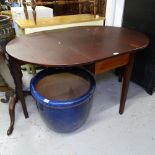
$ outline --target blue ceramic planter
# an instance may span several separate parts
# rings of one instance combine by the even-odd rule
[[[90,110],[91,104],[90,100],[92,96],[95,89],[96,85],[95,81],[93,77],[90,73],[83,69],[75,67],[72,67],[68,68],[62,68],[58,69],[54,68],[49,68],[44,70],[40,72],[31,80],[30,87],[32,96],[33,96],[37,103],[37,106],[42,116],[47,123],[50,128],[51,128],[58,132],[70,132],[75,130],[82,126],[86,120],[88,116]],[[49,100],[40,95],[36,90],[36,86],[39,81],[43,78],[49,75],[54,74],[61,73],[71,73],[79,76],[83,78],[88,81],[89,81],[90,85],[90,86],[87,92],[86,92],[81,96],[77,98],[61,101],[63,100]]]

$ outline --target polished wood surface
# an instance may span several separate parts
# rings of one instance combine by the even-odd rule
[[[98,26],[88,26],[86,27],[78,27],[62,29],[63,30],[46,31],[32,34],[19,38],[14,39],[7,45],[6,49],[8,54],[14,58],[23,62],[46,66],[60,67],[67,66],[73,66],[91,63],[107,59],[108,58],[132,52],[136,50],[144,48],[148,45],[149,41],[147,37],[143,34],[135,31],[123,28],[106,27]]]

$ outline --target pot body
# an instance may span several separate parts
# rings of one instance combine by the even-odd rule
[[[31,93],[35,100],[36,100],[37,106],[41,115],[49,127],[53,129],[58,132],[71,132],[77,129],[83,125],[87,119],[91,106],[91,99],[93,95],[96,85],[95,81],[93,77],[90,73],[83,69],[75,67],[70,67],[72,68],[61,68],[57,69],[51,68],[46,69],[40,72],[31,80],[30,87]],[[62,73],[62,72],[75,74],[76,75],[81,77],[88,81],[89,81],[90,85],[89,89],[81,96],[77,98],[66,100],[49,100],[40,95],[36,90],[36,86],[39,81],[45,77],[49,75],[54,74]],[[74,82],[76,83],[76,79]],[[53,90],[49,90],[47,91],[51,91]]]

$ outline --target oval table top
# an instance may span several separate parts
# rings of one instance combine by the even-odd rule
[[[10,42],[8,44],[6,48],[7,53],[14,58],[23,62],[30,63],[38,65],[47,66],[51,66],[55,67],[72,66],[84,64],[91,63],[106,59],[114,56],[117,54],[123,54],[132,52],[136,50],[144,48],[148,45],[149,41],[148,37],[141,33],[136,31],[124,28],[109,27],[97,26],[81,26],[83,27],[64,28],[66,29],[39,32],[24,36],[25,37],[16,38]]]

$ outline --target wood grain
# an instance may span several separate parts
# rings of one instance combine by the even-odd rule
[[[129,54],[124,54],[126,55],[122,55],[114,57],[113,58],[102,61],[99,62],[95,64],[95,74],[99,74],[104,72],[110,70],[117,68],[121,66],[127,65],[129,61]]]
[[[97,62],[113,57],[119,56],[113,54],[117,52],[120,55],[131,53],[136,50],[144,48],[148,45],[149,39],[143,34],[129,29],[112,27],[92,26],[85,26],[83,27],[77,27],[48,31],[41,32],[28,35],[13,40],[7,45],[6,49],[9,55],[15,59],[23,62],[30,63],[42,66],[55,67],[62,67],[84,65],[92,63]]]

